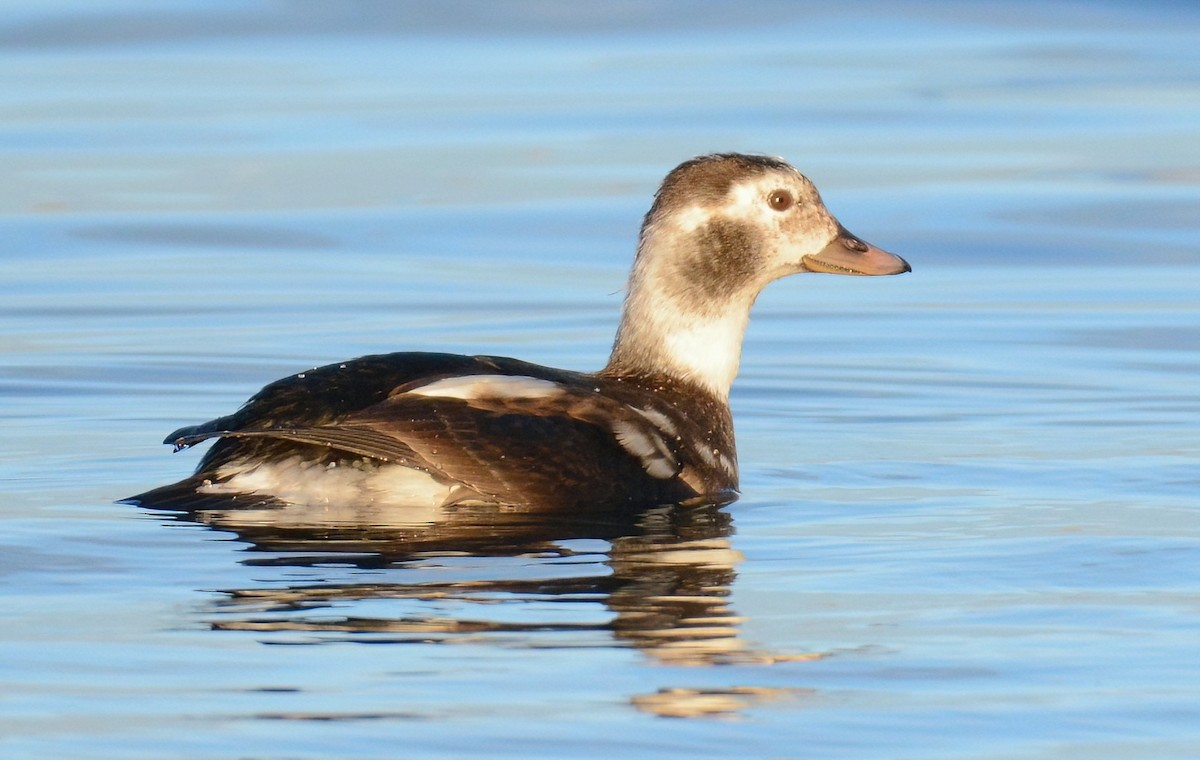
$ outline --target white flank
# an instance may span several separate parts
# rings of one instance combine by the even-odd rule
[[[469,375],[444,378],[407,391],[410,395],[468,400],[480,398],[550,398],[563,394],[564,390],[559,384],[552,381],[525,376],[493,375]]]
[[[703,442],[695,442],[692,447],[699,457],[703,461],[710,467],[718,467],[726,473],[730,475],[736,475],[736,469],[732,461],[728,456],[717,449],[713,449]]]
[[[669,437],[678,438],[678,431],[674,423],[663,413],[653,409],[642,409],[634,407],[629,407],[650,422],[660,431]]]
[[[660,479],[668,479],[676,474],[677,465],[671,453],[660,439],[646,434],[624,421],[618,420],[613,423],[612,428],[617,440],[626,451],[640,459],[643,467],[650,476]]]
[[[425,472],[397,465],[383,465],[363,461],[335,466],[316,463],[295,456],[276,462],[234,462],[218,470],[220,481],[197,488],[199,493],[222,494],[253,494],[270,496],[286,503],[308,505],[364,504],[368,503],[406,505],[416,508],[431,508],[441,505],[450,495],[451,487],[436,481]]]
[[[719,462],[723,470],[728,474],[736,476],[736,467],[731,459],[723,453],[719,453]]]

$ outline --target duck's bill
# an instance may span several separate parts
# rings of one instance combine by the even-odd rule
[[[863,241],[839,225],[838,235],[828,246],[818,253],[802,256],[801,263],[807,271],[849,275],[891,275],[911,272],[911,266],[902,258]]]

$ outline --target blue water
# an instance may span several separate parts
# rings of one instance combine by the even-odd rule
[[[112,2],[75,8],[14,1],[0,12],[0,757],[11,758],[643,757],[670,758],[1200,758],[1200,49],[1200,8],[1187,2],[789,3],[488,4]],[[641,216],[661,175],[686,157],[719,149],[782,154],[811,176],[846,227],[913,262],[913,275],[875,279],[804,276],[773,284],[757,303],[734,397],[744,496],[721,512],[658,511],[631,525],[511,524],[490,543],[467,531],[413,537],[387,516],[210,514],[199,523],[112,502],[185,475],[198,458],[157,444],[173,428],[228,412],[268,380],[311,366],[381,350],[441,350],[512,355],[560,367],[597,368],[606,357]]]

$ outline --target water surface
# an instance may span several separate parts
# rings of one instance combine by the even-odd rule
[[[466,3],[420,12],[386,3],[160,4],[99,2],[75,13],[15,2],[0,17],[0,207],[6,236],[0,259],[0,753],[7,757],[501,757],[1188,758],[1200,755],[1200,396],[1200,140],[1200,14],[1188,3],[859,4],[845,10],[777,2],[752,13],[719,4],[642,3],[597,11]],[[774,284],[757,303],[734,396],[744,496],[728,508],[540,521],[465,515],[463,524],[417,535],[395,515],[210,513],[194,521],[112,502],[184,475],[198,458],[156,444],[175,427],[228,412],[269,379],[373,351],[442,350],[512,355],[557,366],[592,369],[605,360],[639,223],[659,178],[682,158],[716,149],[783,154],[810,175],[849,229],[910,259],[913,275],[876,279],[805,276]]]

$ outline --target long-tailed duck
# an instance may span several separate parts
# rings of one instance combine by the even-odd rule
[[[267,385],[233,414],[172,432],[165,441],[179,450],[213,437],[217,439],[190,478],[130,498],[143,505],[185,505],[218,497],[232,504],[354,502],[410,506],[417,511],[468,503],[539,509],[578,509],[700,501],[725,504],[737,497],[738,471],[728,394],[739,365],[741,344],[752,304],[765,284],[800,271],[856,275],[888,275],[912,271],[907,262],[852,235],[828,212],[812,182],[781,159],[720,153],[687,160],[667,174],[644,220],[610,361],[600,372],[583,373],[540,366],[511,358],[424,353],[372,355],[303,372]]]

